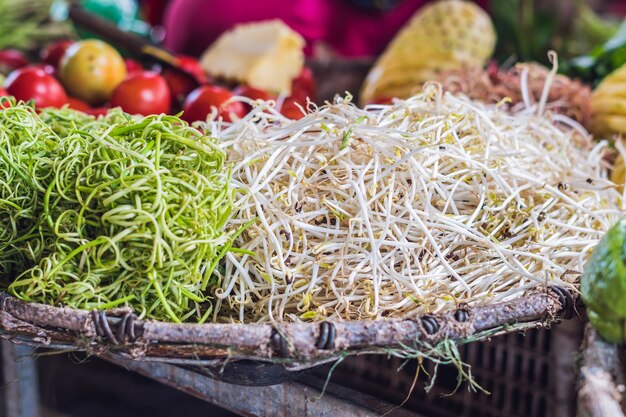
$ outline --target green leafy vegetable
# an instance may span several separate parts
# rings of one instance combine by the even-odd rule
[[[212,282],[209,272],[230,247],[235,236],[223,230],[231,215],[232,203],[229,188],[230,171],[224,168],[224,154],[214,141],[174,116],[155,116],[135,118],[115,110],[99,120],[68,109],[57,110],[45,109],[39,115],[30,107],[18,104],[0,111],[0,274],[5,279],[10,292],[21,299],[84,309],[107,308],[128,304],[144,317],[174,321],[200,320],[211,309],[210,290],[204,291],[203,284]]]
[[[626,21],[624,21],[615,34],[606,42],[592,50],[589,54],[580,56],[572,59],[564,63],[563,70],[566,74],[583,79],[585,81],[596,83],[600,81],[607,75],[626,63]]]
[[[566,1],[550,0],[539,1],[535,0],[501,0],[490,3],[490,9],[498,37],[496,56],[499,62],[506,63],[517,61],[534,61],[548,65],[548,51],[555,50],[558,54],[561,61],[559,65],[561,72],[571,76],[582,77],[592,82],[597,76],[593,74],[597,65],[601,74],[605,69],[601,68],[618,57],[610,58],[621,48],[623,36],[618,33],[619,21],[610,17],[600,16],[583,0]],[[589,54],[575,59],[582,54]]]

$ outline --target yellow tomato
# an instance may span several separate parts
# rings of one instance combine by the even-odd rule
[[[113,91],[126,77],[126,67],[122,57],[115,49],[106,43],[98,40],[85,40],[76,43],[68,48],[60,62],[59,75],[67,91],[73,96],[86,101],[94,105],[101,104],[109,99]]]

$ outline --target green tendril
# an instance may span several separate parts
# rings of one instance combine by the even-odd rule
[[[229,251],[237,251],[231,245],[241,231],[226,232],[233,208],[232,193],[229,189],[231,170],[224,166],[225,155],[216,142],[174,116],[132,117],[115,109],[99,119],[68,109],[45,109],[38,112],[21,102],[0,110],[0,275],[5,289],[20,299],[81,309],[108,309],[124,305],[132,307],[141,317],[175,322],[188,321],[205,322],[212,311],[212,274],[220,260]]]

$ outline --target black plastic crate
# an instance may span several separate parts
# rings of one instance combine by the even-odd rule
[[[457,369],[451,366],[440,366],[433,387],[429,393],[425,393],[425,386],[430,381],[424,373],[420,375],[413,391],[409,397],[418,364],[416,360],[411,360],[398,371],[405,361],[399,358],[377,355],[364,355],[346,358],[332,373],[332,381],[399,405],[409,396],[403,407],[420,413],[428,417],[569,417],[574,415],[575,385],[574,359],[579,347],[582,333],[581,320],[574,319],[548,329],[531,330],[526,332],[499,336],[487,341],[470,343],[461,347],[461,355],[464,362],[470,364],[473,377],[489,394],[469,391],[465,382],[455,391],[457,384]],[[429,374],[433,373],[433,364],[425,361],[424,366]],[[317,373],[324,376],[330,369],[325,367]]]

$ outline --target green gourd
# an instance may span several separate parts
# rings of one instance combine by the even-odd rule
[[[603,338],[610,342],[617,343],[626,343],[626,216],[608,231],[595,249],[590,259],[586,265],[581,280],[581,292],[582,298],[587,308],[587,312],[590,322]]]

